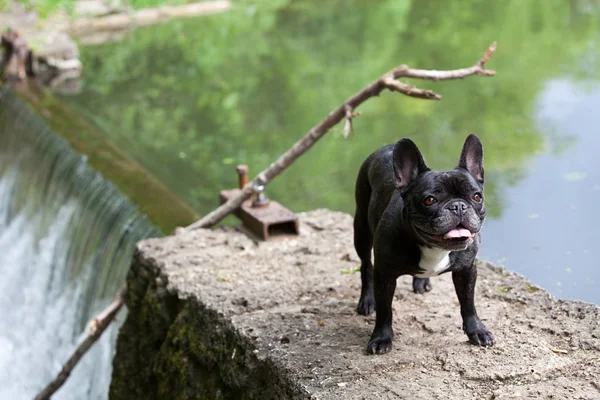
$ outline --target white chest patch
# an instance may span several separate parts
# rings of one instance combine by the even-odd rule
[[[449,267],[450,261],[449,256],[451,251],[436,248],[420,247],[421,255],[419,266],[424,271],[414,276],[420,278],[427,278],[438,275]]]

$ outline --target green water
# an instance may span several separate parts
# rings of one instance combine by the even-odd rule
[[[100,130],[96,126],[80,116],[46,90],[42,90],[36,85],[23,84],[13,87],[19,97],[23,99],[41,115],[54,131],[59,133],[77,153],[84,154],[91,167],[102,175],[104,179],[111,182],[117,186],[120,192],[138,206],[141,214],[145,214],[163,233],[171,233],[176,226],[188,225],[199,218],[198,214],[163,183],[158,180],[123,150],[117,146]]]
[[[521,272],[557,295],[600,302],[600,295],[595,289],[600,279],[593,251],[593,233],[600,220],[589,208],[600,199],[600,176],[595,154],[599,152],[600,100],[600,3],[590,0],[500,1],[304,0],[235,1],[233,10],[221,15],[175,21],[133,32],[121,42],[82,49],[85,79],[83,93],[66,99],[81,113],[96,123],[110,138],[203,215],[217,206],[218,190],[236,186],[235,164],[248,163],[251,174],[264,168],[347,97],[393,67],[404,63],[417,68],[448,69],[473,65],[492,41],[498,41],[498,50],[488,65],[499,72],[495,78],[478,77],[442,83],[413,82],[443,95],[442,102],[426,101],[386,92],[362,105],[350,139],[344,140],[341,125],[336,127],[315,147],[268,187],[267,194],[295,211],[326,207],[353,213],[353,188],[357,171],[364,157],[380,146],[408,135],[418,144],[431,168],[453,168],[466,134],[476,132],[485,144],[486,194],[490,218],[485,229],[482,256]]]

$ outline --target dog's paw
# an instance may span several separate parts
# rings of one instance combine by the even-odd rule
[[[375,302],[374,297],[371,293],[371,295],[361,295],[356,310],[358,314],[367,316],[375,311]]]
[[[484,328],[478,330],[467,334],[469,338],[469,342],[474,345],[485,346],[493,346],[495,340],[491,332]]]
[[[421,294],[431,291],[432,287],[429,278],[420,278],[414,277],[413,280],[413,289],[414,293]]]
[[[485,346],[493,346],[495,341],[494,337],[490,331],[485,327],[481,321],[477,318],[478,319],[472,319],[466,322],[464,328],[465,332],[469,338],[469,342],[474,345]]]
[[[367,346],[367,354],[384,354],[389,352],[392,348],[392,335],[388,334],[376,334],[374,333],[369,342]]]

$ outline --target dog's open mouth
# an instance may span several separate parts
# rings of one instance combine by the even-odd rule
[[[459,225],[442,236],[443,240],[448,240],[460,242],[461,241],[466,241],[472,238],[475,234],[461,225]]]
[[[471,231],[462,225],[458,225],[458,226],[454,228],[442,235],[433,235],[423,230],[419,230],[421,234],[433,241],[438,243],[443,246],[464,245],[465,243],[467,244],[472,241],[476,233]]]

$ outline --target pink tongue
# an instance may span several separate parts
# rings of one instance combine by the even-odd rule
[[[472,236],[471,232],[468,230],[464,228],[456,228],[446,233],[443,237],[445,239],[461,238],[466,237],[468,238]]]

